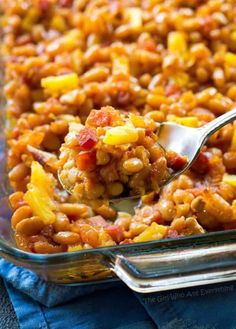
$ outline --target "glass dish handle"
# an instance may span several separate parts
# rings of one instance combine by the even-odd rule
[[[121,255],[113,255],[111,259],[111,269],[128,287],[137,292],[144,293],[158,292],[168,290],[214,283],[228,281],[236,280],[236,241],[218,246],[217,245],[201,247],[192,246],[186,249],[172,250],[164,251],[160,250],[160,252],[128,257]]]

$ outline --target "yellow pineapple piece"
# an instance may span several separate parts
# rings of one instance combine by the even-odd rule
[[[55,93],[71,90],[76,89],[78,86],[78,80],[79,82],[78,75],[75,73],[68,73],[70,74],[66,74],[57,76],[50,76],[42,79],[41,82],[41,86],[46,89],[46,91],[52,94]]]
[[[236,187],[236,175],[232,175],[225,173],[223,177],[223,182],[224,182]]]
[[[166,226],[160,225],[154,222],[154,223],[151,224],[151,226],[147,227],[143,232],[134,238],[134,242],[144,242],[154,240],[158,240],[163,238],[166,234],[168,229]]]
[[[30,182],[27,187],[27,191],[24,197],[25,201],[29,204],[34,215],[39,217],[46,224],[52,224],[56,219],[54,211],[56,210],[56,206],[53,200],[52,196],[53,192],[53,188],[52,183],[49,177],[46,173],[43,168],[38,162],[34,161],[31,166],[31,178]]]
[[[107,130],[103,140],[104,143],[110,145],[119,145],[129,143],[135,143],[138,139],[138,133],[137,129],[131,126],[126,125],[124,126],[119,126],[111,128]]]
[[[66,251],[70,252],[73,252],[81,250],[83,250],[83,249],[82,245],[78,244],[79,245],[70,245],[68,246],[68,250]]]
[[[175,31],[171,31],[173,32],[169,32],[168,37],[167,43],[169,52],[170,52],[177,55],[184,55],[187,51],[187,46],[185,34],[181,32]]]

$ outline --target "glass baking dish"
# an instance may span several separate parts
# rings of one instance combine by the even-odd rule
[[[8,196],[10,192],[6,171],[5,140],[3,131],[5,126],[4,112],[1,110],[0,125],[0,256],[17,265],[30,269],[44,279],[50,281],[61,284],[84,285],[97,282],[104,283],[119,278],[135,291],[145,293],[167,290],[212,283],[236,280],[236,231],[225,231],[175,239],[167,239],[156,241],[78,251],[70,253],[62,253],[46,255],[28,253],[18,249],[15,245],[10,223],[11,210],[8,201]]]
[[[10,223],[11,211],[8,199],[11,189],[8,181],[6,167],[6,146],[4,134],[6,123],[4,111],[4,99],[1,86],[3,82],[2,74],[3,70],[0,62],[0,177],[0,256],[13,263],[31,270],[45,280],[60,284],[73,285],[87,285],[93,283],[104,283],[120,279],[133,290],[142,293],[147,293],[200,285],[236,280],[236,231],[226,231],[211,233],[195,236],[139,243],[85,250],[68,253],[48,254],[50,255],[28,253],[17,248],[14,241],[14,236]]]

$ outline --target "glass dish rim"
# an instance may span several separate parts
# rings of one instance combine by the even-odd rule
[[[65,252],[50,254],[38,254],[21,250],[17,247],[11,246],[6,243],[4,239],[0,238],[0,253],[9,255],[18,259],[27,260],[37,263],[42,260],[45,263],[52,263],[69,260],[75,260],[81,256],[90,254],[113,255],[118,253],[122,255],[122,251],[127,251],[131,250],[142,253],[142,248],[145,248],[145,252],[149,251],[150,252],[156,252],[158,247],[167,247],[167,245],[175,249],[178,248],[184,248],[185,245],[192,242],[199,245],[201,244],[206,246],[210,243],[219,243],[221,237],[225,241],[227,241],[223,238],[236,239],[236,230],[223,230],[225,231],[210,232],[203,234],[194,235],[177,238],[167,238],[163,239],[144,242],[104,247],[93,248],[84,250],[85,249],[72,252]]]

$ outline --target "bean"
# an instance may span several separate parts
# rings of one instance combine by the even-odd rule
[[[56,151],[60,148],[61,144],[60,140],[59,139],[56,135],[51,132],[47,132],[45,136],[43,141],[43,145],[47,150],[52,151]]]
[[[80,236],[78,233],[67,231],[61,231],[63,232],[59,232],[53,235],[53,239],[56,243],[65,245],[70,244],[75,244],[80,242],[81,241]]]
[[[223,158],[224,165],[225,165],[227,169],[236,169],[236,151],[232,151],[224,153]]]
[[[18,223],[22,220],[26,218],[28,218],[32,216],[32,212],[30,207],[26,205],[16,209],[16,210],[13,215],[11,219],[11,223],[13,228],[15,228]]]
[[[65,231],[69,231],[70,229],[70,223],[68,218],[65,214],[61,213],[57,213],[56,216],[56,220],[53,224],[53,227],[56,232]]]
[[[123,162],[123,168],[127,171],[131,173],[135,173],[141,171],[143,168],[143,162],[138,158],[131,158]]]
[[[97,165],[105,165],[110,161],[110,157],[108,153],[100,150],[97,150],[96,155],[96,161]]]
[[[29,174],[30,170],[24,163],[19,163],[12,169],[11,170],[8,175],[10,180],[13,181],[20,181],[22,180]]]
[[[123,191],[124,190],[123,186],[124,185],[118,182],[113,182],[115,183],[110,183],[108,186],[108,190],[110,195],[112,196],[116,196],[120,195]]]
[[[10,204],[13,209],[14,210],[15,210],[20,207],[26,204],[26,203],[23,198],[24,198],[24,193],[20,191],[16,191],[18,192],[15,192],[9,196],[9,200]]]
[[[92,209],[89,207],[83,204],[71,203],[63,203],[59,205],[59,208],[61,212],[66,214],[68,216],[76,216],[82,218],[87,218],[92,216],[93,214]]]
[[[62,252],[65,251],[64,246],[59,246],[50,244],[49,242],[43,241],[37,241],[36,243],[35,241],[33,248],[36,253],[46,254]]]
[[[43,221],[38,217],[34,216],[33,217],[22,219],[16,226],[16,232],[21,234],[28,235],[34,235],[40,233],[44,226],[44,225]]]

